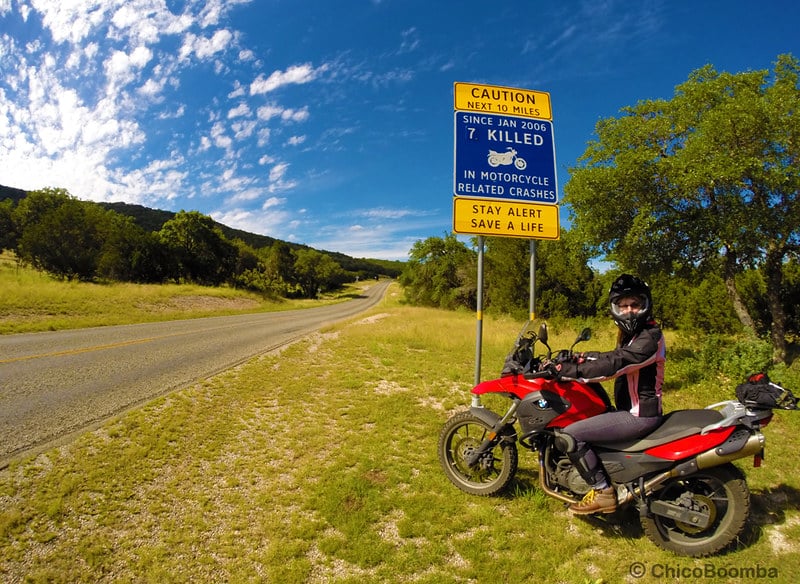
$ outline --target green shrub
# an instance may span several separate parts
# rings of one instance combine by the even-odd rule
[[[687,383],[694,383],[704,380],[711,380],[720,377],[732,380],[743,379],[747,374],[757,371],[768,371],[771,365],[772,349],[770,341],[749,337],[732,337],[725,335],[709,335],[704,338],[679,336],[679,347],[669,352],[668,361],[671,377],[676,377]]]

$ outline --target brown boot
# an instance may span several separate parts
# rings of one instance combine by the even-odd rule
[[[594,489],[590,491],[580,502],[570,505],[569,509],[575,514],[581,515],[599,513],[613,513],[617,508],[616,490],[612,487],[607,488],[598,490]]]

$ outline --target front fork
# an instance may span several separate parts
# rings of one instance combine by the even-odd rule
[[[496,413],[480,405],[470,407],[470,413],[484,422],[492,428],[490,432],[485,437],[480,446],[465,458],[465,462],[470,468],[474,468],[484,456],[488,453],[501,441],[505,439],[516,440],[516,433],[514,430],[513,425],[516,420],[515,415],[520,401],[515,399],[505,415],[501,417]],[[480,404],[478,396],[473,396],[473,405],[477,399],[477,403]]]

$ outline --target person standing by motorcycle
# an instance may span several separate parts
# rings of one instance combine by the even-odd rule
[[[662,422],[662,391],[666,350],[663,334],[652,316],[652,298],[650,288],[643,280],[629,274],[623,274],[614,281],[609,292],[609,301],[613,320],[619,329],[617,346],[613,351],[581,353],[569,361],[551,365],[559,378],[574,379],[586,382],[596,382],[615,379],[614,396],[616,410],[573,423],[557,434],[557,446],[565,452],[582,477],[592,488],[582,501],[572,504],[569,509],[576,514],[611,513],[617,509],[617,498],[615,490],[595,453],[589,445],[595,441],[620,441],[639,438],[653,431]]]

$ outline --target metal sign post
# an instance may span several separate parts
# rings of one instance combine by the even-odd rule
[[[530,284],[529,297],[529,318],[531,321],[535,320],[535,279],[536,257],[536,240],[532,239],[530,241],[530,259],[529,280]]]
[[[477,285],[477,314],[476,337],[476,351],[475,366],[474,385],[480,384],[481,374],[482,342],[483,318],[483,295],[484,283],[483,279],[484,273],[484,254],[485,242],[483,236],[478,236],[478,243]],[[480,397],[472,393],[472,406],[476,407],[480,406]]]
[[[535,239],[560,239],[554,136],[550,98],[548,93],[523,89],[456,82],[454,86],[454,133],[453,232],[478,236],[477,312],[475,385],[480,384],[482,347],[485,236],[521,237],[530,240],[530,286],[529,311],[531,321],[535,318]],[[480,406],[480,397],[473,394],[472,406]]]

